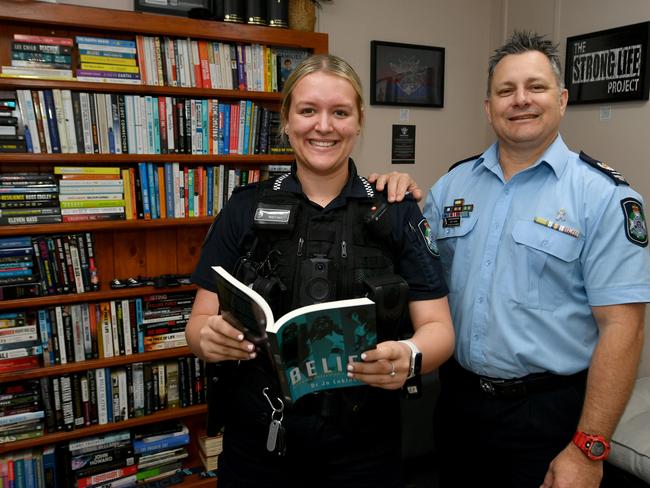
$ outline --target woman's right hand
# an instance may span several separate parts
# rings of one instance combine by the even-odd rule
[[[234,327],[220,314],[215,314],[219,309],[219,303],[217,294],[199,287],[194,301],[192,312],[185,331],[188,344],[193,353],[200,358],[209,362],[217,362],[227,360],[244,360],[256,358],[255,345],[244,339],[244,334]]]
[[[244,339],[243,333],[238,330],[225,320],[222,315],[210,315],[199,331],[199,347],[201,352],[201,356],[208,362],[216,362],[226,360],[244,360],[256,358],[255,345]]]

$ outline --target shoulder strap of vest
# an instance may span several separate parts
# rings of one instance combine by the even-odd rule
[[[581,160],[603,173],[613,180],[616,185],[622,185],[629,186],[629,184],[622,175],[622,174],[603,162],[594,159],[589,156],[585,153],[581,151],[579,155],[580,160]]]
[[[472,156],[459,161],[455,163],[451,166],[449,167],[448,172],[452,171],[453,169],[463,163],[478,159],[481,155],[482,154],[478,154],[473,156]]]

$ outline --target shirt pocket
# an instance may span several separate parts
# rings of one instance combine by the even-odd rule
[[[553,310],[570,298],[569,292],[579,282],[579,257],[584,245],[584,240],[536,223],[531,221],[519,221],[513,226],[512,237],[515,243],[513,253],[513,271],[512,291],[515,301],[531,308]]]
[[[442,221],[438,223],[436,242],[440,253],[440,258],[443,268],[448,288],[452,292],[465,289],[468,280],[471,275],[470,263],[471,251],[477,247],[476,239],[477,233],[474,232],[478,219],[476,216],[472,215],[468,218],[463,218],[460,225],[456,227],[442,227]]]

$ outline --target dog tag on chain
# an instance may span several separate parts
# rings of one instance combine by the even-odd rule
[[[281,421],[273,419],[270,424],[266,447],[269,452],[273,452],[276,450],[276,446],[278,442],[278,434],[281,428],[282,428]]]

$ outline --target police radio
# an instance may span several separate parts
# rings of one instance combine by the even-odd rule
[[[333,278],[333,268],[331,260],[322,254],[316,254],[313,258],[303,261],[301,265],[301,270],[302,284],[300,291],[300,306],[304,305],[329,301],[336,297],[336,282]]]

